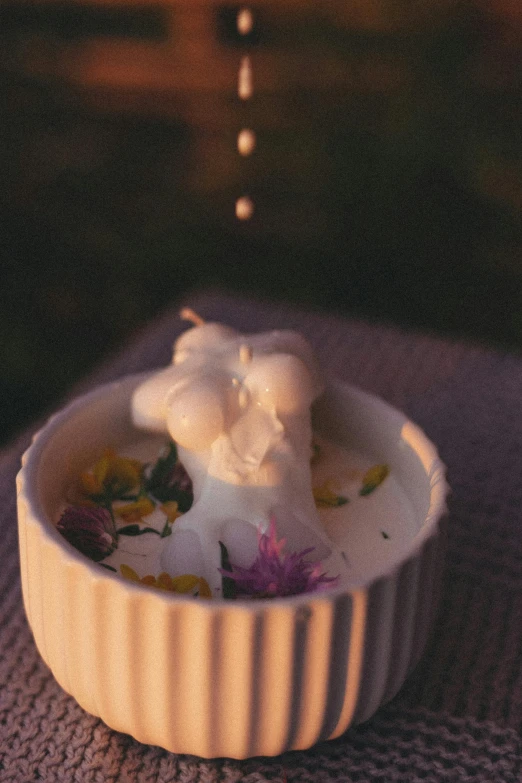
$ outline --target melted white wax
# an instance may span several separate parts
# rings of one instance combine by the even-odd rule
[[[353,554],[348,558],[336,539],[334,522],[323,525],[313,499],[310,462],[312,437],[311,405],[323,390],[320,373],[310,345],[298,334],[291,331],[275,331],[262,334],[241,335],[226,326],[209,323],[190,328],[176,341],[172,365],[154,375],[137,388],[132,401],[133,420],[138,427],[172,436],[178,445],[180,458],[193,482],[194,502],[190,510],[177,521],[160,554],[161,568],[173,576],[189,572],[205,577],[214,593],[220,593],[220,540],[227,547],[232,563],[249,566],[257,555],[258,531],[265,532],[273,515],[279,537],[285,537],[289,552],[314,547],[314,559],[320,559],[329,575],[340,575],[342,581],[354,575]]]

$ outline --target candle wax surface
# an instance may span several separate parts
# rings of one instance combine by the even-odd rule
[[[418,530],[418,526],[412,505],[404,490],[394,476],[392,465],[390,475],[370,495],[360,496],[363,475],[375,463],[366,456],[315,435],[314,441],[319,447],[319,457],[312,462],[312,488],[322,487],[325,483],[348,502],[335,508],[318,507],[319,518],[327,535],[345,554],[347,566],[340,582],[362,582],[378,575],[398,559]],[[129,566],[141,577],[148,575],[158,576],[164,569],[161,563],[161,554],[170,537],[162,538],[152,533],[136,537],[121,536],[118,548],[102,562],[119,570],[122,564]],[[146,436],[118,451],[122,455],[153,464],[166,441],[160,436]],[[166,516],[159,506],[143,520],[145,525],[161,531],[165,524]],[[182,518],[173,522],[173,530]],[[335,572],[328,576],[338,576]]]
[[[140,429],[167,434],[176,442],[180,459],[192,481],[194,501],[188,512],[177,523],[160,556],[163,570],[174,577],[190,572],[206,579],[213,595],[220,592],[221,543],[226,547],[232,563],[245,569],[251,566],[258,552],[258,533],[267,533],[271,519],[275,520],[278,536],[285,539],[291,553],[313,548],[316,560],[323,561],[326,571],[341,576],[346,570],[345,556],[329,537],[320,522],[312,494],[310,466],[312,434],[311,405],[325,391],[322,374],[310,344],[299,334],[291,330],[275,330],[263,333],[241,334],[223,324],[203,323],[188,329],[176,341],[171,365],[153,374],[135,389],[131,403],[132,421]]]

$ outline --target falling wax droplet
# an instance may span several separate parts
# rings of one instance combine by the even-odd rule
[[[249,57],[245,56],[241,60],[238,77],[238,95],[243,100],[247,100],[253,96],[253,83],[251,62]]]
[[[247,8],[243,8],[239,10],[237,17],[237,26],[238,32],[242,35],[248,35],[252,31],[254,24],[254,18],[251,10]]]
[[[252,200],[248,196],[244,196],[239,198],[236,202],[236,216],[240,221],[249,220],[253,216],[254,210],[254,204]]]
[[[247,129],[242,129],[238,135],[237,144],[238,149],[239,153],[245,157],[250,155],[254,150],[256,146],[256,136],[253,130]]]
[[[241,344],[239,348],[239,359],[242,364],[247,364],[251,362],[253,354],[252,348],[247,344]]]

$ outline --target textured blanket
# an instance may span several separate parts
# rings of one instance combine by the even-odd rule
[[[207,319],[220,320],[245,331],[290,327],[301,331],[318,351],[326,370],[391,402],[415,420],[439,447],[453,492],[450,503],[449,545],[441,610],[425,654],[397,696],[365,724],[351,729],[340,739],[271,759],[205,761],[191,756],[177,756],[119,734],[85,712],[58,686],[38,654],[24,615],[19,581],[15,502],[15,479],[21,453],[30,441],[28,432],[0,455],[0,783],[71,781],[79,783],[128,783],[132,781],[200,783],[251,783],[300,781],[358,783],[520,783],[522,776],[522,510],[522,359],[432,337],[407,334],[400,330],[211,293],[185,301]],[[165,314],[74,390],[74,394],[122,375],[168,363],[173,341],[183,327],[175,310]]]

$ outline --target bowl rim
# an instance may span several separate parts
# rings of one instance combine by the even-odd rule
[[[447,515],[447,500],[450,490],[446,477],[447,470],[435,446],[422,430],[401,411],[379,397],[344,381],[333,378],[328,382],[331,387],[348,389],[349,393],[374,406],[389,415],[398,416],[410,427],[416,438],[416,447],[422,447],[424,458],[430,466],[428,474],[430,494],[429,508],[424,522],[408,544],[395,560],[366,579],[355,579],[339,587],[316,592],[256,601],[246,598],[237,598],[232,601],[220,597],[209,600],[194,601],[194,597],[160,590],[153,591],[157,599],[173,605],[191,603],[204,611],[228,610],[258,613],[273,607],[298,607],[317,602],[332,601],[359,590],[366,590],[381,579],[396,573],[406,562],[416,557],[427,541],[438,533],[440,521]],[[37,525],[44,541],[61,548],[64,559],[64,568],[69,564],[84,568],[92,580],[104,582],[108,580],[119,585],[122,590],[129,595],[151,594],[150,587],[124,579],[118,574],[113,573],[77,550],[60,534],[44,510],[38,494],[38,475],[44,450],[60,427],[78,411],[125,384],[136,384],[158,371],[153,370],[125,375],[114,381],[100,385],[74,398],[53,414],[33,436],[31,443],[22,455],[20,468],[17,475],[17,494],[32,522]]]

